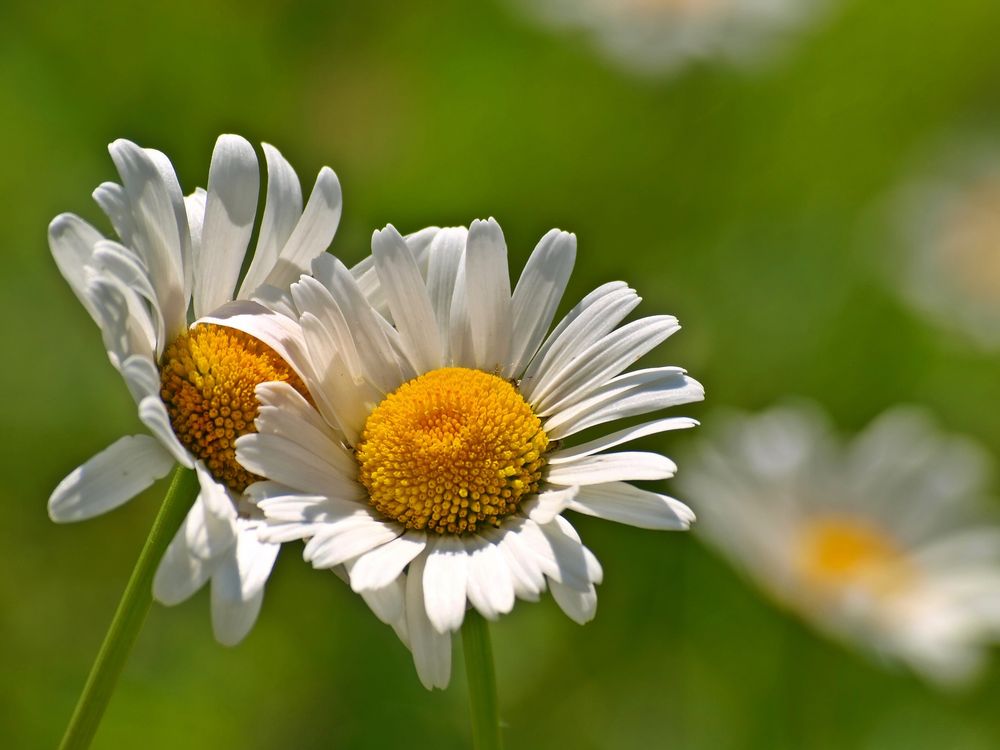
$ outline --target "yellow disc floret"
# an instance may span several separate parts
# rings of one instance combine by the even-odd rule
[[[282,358],[264,343],[239,330],[211,324],[198,324],[176,338],[164,352],[161,367],[161,396],[168,410],[174,432],[182,443],[193,455],[202,460],[216,479],[238,494],[257,478],[236,462],[234,441],[242,435],[254,432],[258,406],[255,389],[258,384],[270,381],[286,381],[301,393],[307,395],[305,386]]]
[[[451,534],[473,533],[483,524],[499,525],[503,518],[515,512],[521,499],[537,491],[549,441],[538,418],[515,388],[508,381],[486,372],[463,368],[446,368],[430,371],[408,382],[384,399],[370,415],[356,450],[360,478],[377,510],[411,528]]]

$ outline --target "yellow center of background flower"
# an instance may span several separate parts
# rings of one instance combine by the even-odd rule
[[[254,423],[259,406],[255,393],[257,384],[270,381],[286,381],[306,397],[307,389],[282,358],[262,342],[241,331],[211,324],[198,324],[182,334],[166,348],[161,365],[161,397],[167,407],[174,432],[185,447],[196,457],[202,459],[213,476],[238,494],[258,478],[236,463],[234,442],[239,436],[257,431]]]
[[[482,371],[462,368],[441,368],[412,379],[383,400],[370,415],[356,450],[360,480],[369,491],[371,503],[383,514],[411,528],[451,534],[474,533],[481,524],[499,525],[503,518],[515,512],[522,497],[537,492],[548,439],[537,416],[514,387],[504,379]]]
[[[860,586],[875,594],[887,594],[897,590],[912,578],[913,568],[904,552],[898,548],[893,539],[862,521],[849,518],[822,518],[809,523],[805,528],[801,539],[800,562],[806,583],[819,588]]]

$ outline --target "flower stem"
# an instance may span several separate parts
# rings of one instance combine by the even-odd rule
[[[134,568],[61,742],[59,750],[83,750],[89,746],[97,729],[125,663],[152,603],[152,581],[158,564],[196,496],[198,485],[195,472],[179,466],[175,471],[165,498]]]
[[[500,750],[502,746],[499,725],[498,702],[493,658],[487,621],[473,608],[466,613],[462,630],[462,638],[469,692],[473,734],[473,747],[477,750]]]

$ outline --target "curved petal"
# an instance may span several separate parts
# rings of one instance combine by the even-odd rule
[[[468,557],[467,593],[469,602],[487,619],[494,620],[503,614],[510,612],[515,602],[515,592],[512,574],[503,555],[492,542],[477,536]]]
[[[654,480],[672,477],[676,472],[677,468],[674,462],[660,454],[648,452],[620,452],[584,457],[549,468],[547,482],[559,485],[588,485],[627,480]]]
[[[234,135],[223,135],[218,138],[213,153],[209,174],[204,220],[198,254],[194,259],[194,312],[196,317],[201,317],[233,298],[235,288],[253,229],[259,193],[259,168],[253,148],[244,138]]]
[[[584,514],[641,528],[664,530],[687,530],[695,519],[695,514],[683,503],[670,497],[640,489],[622,481],[581,487],[578,495],[568,503],[568,508]]]
[[[262,282],[281,289],[288,286],[309,270],[313,260],[325,252],[332,240],[340,220],[342,205],[341,188],[335,172],[327,167],[322,167],[304,210],[289,238],[279,253],[277,260]]]
[[[551,324],[574,266],[576,254],[576,237],[572,234],[553,229],[543,236],[525,265],[511,299],[512,323],[512,348],[508,365],[503,372],[505,377],[516,377],[523,372],[540,346]]]
[[[122,505],[168,473],[174,465],[174,458],[154,438],[144,435],[135,435],[121,438],[69,474],[54,490],[48,501],[49,518],[57,522],[80,521],[102,514]]]
[[[217,560],[203,556],[193,549],[189,540],[197,538],[204,525],[204,507],[199,498],[188,512],[181,526],[168,547],[155,573],[153,584],[153,595],[156,600],[167,606],[173,606],[186,600],[205,584],[215,568]]]
[[[187,299],[182,236],[188,235],[188,228],[179,226],[179,218],[185,216],[182,196],[174,196],[172,188],[164,178],[161,168],[148,151],[120,138],[108,148],[120,174],[136,230],[134,240],[137,250],[145,261],[166,326],[168,338],[173,338],[186,328]],[[179,207],[174,205],[175,197],[180,203]]]
[[[466,608],[466,601],[468,558],[462,540],[445,535],[432,541],[426,554],[426,562],[423,574],[424,608],[433,626],[441,633],[458,630],[461,626]]]
[[[267,168],[267,195],[258,240],[252,261],[237,296],[245,299],[257,290],[277,262],[280,251],[286,244],[302,214],[302,191],[297,175],[291,166],[278,150],[266,142],[263,146]]]
[[[533,410],[540,415],[547,415],[586,398],[595,390],[623,371],[679,329],[677,319],[672,316],[662,315],[637,320],[611,332],[581,351],[561,368],[554,368],[539,373],[531,399]]]
[[[465,281],[467,310],[476,368],[488,371],[501,371],[508,361],[511,341],[511,296],[506,244],[500,226],[492,218],[486,221],[474,221],[469,229],[465,260]]]
[[[547,459],[549,465],[556,465],[573,461],[579,458],[595,454],[616,446],[644,437],[668,431],[693,427],[699,425],[696,420],[684,417],[677,417],[654,420],[620,430],[573,447],[558,450],[551,453]]]
[[[372,251],[381,287],[394,322],[400,333],[403,348],[414,369],[418,372],[424,372],[442,367],[444,360],[443,348],[430,298],[416,262],[403,239],[391,224],[384,229],[374,233],[372,240]]]
[[[450,679],[451,663],[451,637],[449,633],[443,633],[433,626],[425,608],[426,593],[424,586],[424,579],[426,555],[419,555],[411,564],[406,580],[406,619],[410,645],[416,669],[421,682],[427,689],[446,688]]]
[[[408,531],[395,539],[359,557],[350,570],[350,581],[352,589],[357,592],[380,589],[401,576],[406,566],[427,547],[427,538],[423,532]]]

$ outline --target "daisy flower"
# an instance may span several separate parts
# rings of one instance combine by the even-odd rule
[[[298,324],[252,300],[281,300],[282,293],[331,242],[341,215],[341,190],[335,173],[324,166],[304,209],[297,174],[276,149],[264,144],[268,175],[267,194],[255,252],[242,283],[237,283],[254,227],[260,180],[258,161],[251,144],[236,135],[222,135],[213,150],[207,190],[199,189],[185,198],[171,164],[163,154],[119,139],[109,149],[122,182],[100,185],[93,195],[118,235],[110,240],[80,217],[63,213],[50,224],[49,241],[56,263],[84,307],[100,327],[109,358],[124,379],[149,434],[124,436],[73,471],[55,490],[48,501],[49,514],[56,522],[81,521],[118,507],[167,474],[176,463],[196,471],[201,491],[157,570],[153,595],[164,604],[183,602],[210,579],[213,627],[218,640],[230,645],[244,638],[255,620],[279,545],[257,541],[260,514],[247,502],[243,490],[255,478],[235,461],[235,437],[253,430],[258,407],[253,389],[263,381],[282,381],[305,399],[308,393],[288,351],[299,344]]]
[[[736,64],[752,63],[774,51],[781,41],[809,20],[824,3],[820,0],[545,0],[540,3],[524,3],[526,12],[540,17],[542,21],[556,28],[578,29],[590,35],[605,54],[620,65],[643,74],[670,73],[698,59],[723,59]]]
[[[783,605],[834,637],[906,663],[929,680],[947,684],[969,679],[983,661],[985,644],[1000,634],[1000,527],[984,525],[975,501],[982,499],[988,466],[984,453],[968,440],[940,433],[926,414],[914,408],[897,408],[882,415],[849,443],[840,442],[817,409],[785,405],[756,416],[735,416],[718,424],[717,434],[703,445],[681,480],[700,517],[700,532],[722,554]]]
[[[511,294],[504,236],[493,219],[437,232],[424,252],[414,254],[392,226],[374,233],[370,266],[362,282],[330,255],[316,261],[314,275],[291,286],[309,358],[307,385],[315,404],[284,382],[259,385],[258,431],[237,440],[238,461],[267,480],[247,488],[267,519],[260,538],[272,542],[306,539],[304,557],[318,568],[344,567],[354,590],[409,643],[420,679],[427,688],[447,686],[450,674],[451,634],[460,628],[469,605],[491,620],[511,610],[517,598],[534,601],[548,588],[566,614],[582,624],[594,617],[601,566],[562,513],[567,509],[644,528],[687,529],[694,515],[679,501],[626,482],[670,478],[677,468],[667,457],[646,451],[608,451],[640,437],[695,425],[683,417],[653,419],[571,446],[566,443],[587,429],[702,399],[704,389],[676,366],[625,371],[679,328],[676,318],[659,314],[619,326],[641,300],[623,281],[605,284],[587,296],[547,335],[575,260],[576,237],[553,229],[540,240]]]
[[[1000,150],[995,146],[959,144],[941,158],[940,163],[901,188],[896,199],[896,225],[905,251],[892,266],[892,274],[907,300],[936,325],[943,325],[972,339],[985,348],[997,348],[1000,344]]]

